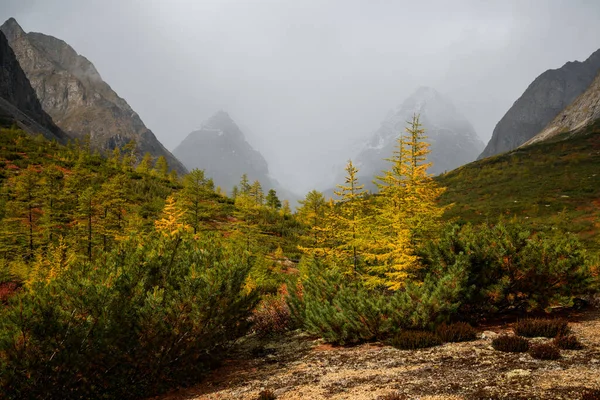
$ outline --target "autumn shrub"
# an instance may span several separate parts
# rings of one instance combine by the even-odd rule
[[[568,324],[566,321],[559,319],[545,319],[529,318],[527,319],[519,320],[514,326],[514,330],[517,335],[527,337],[542,337],[553,338],[559,335],[563,335],[569,332]]]
[[[291,322],[290,310],[285,299],[281,294],[264,296],[256,308],[252,313],[250,320],[252,324],[252,331],[260,336],[264,336],[278,334],[282,333],[289,329]]]
[[[408,398],[407,395],[402,394],[395,392],[397,393],[393,393],[381,396],[378,397],[377,400],[405,400]]]
[[[527,352],[529,348],[529,341],[523,337],[510,335],[502,335],[492,340],[492,347],[496,350],[504,352]]]
[[[531,346],[529,350],[529,354],[534,358],[542,360],[556,360],[560,358],[560,352],[558,348],[552,344],[546,343],[538,343],[540,344],[535,344]]]
[[[444,342],[458,342],[471,341],[477,339],[477,332],[472,326],[467,323],[461,322],[450,324],[443,323],[437,327],[436,332],[437,336]]]
[[[6,282],[0,282],[0,304],[4,304],[8,302],[9,298],[15,295],[21,286],[21,282],[11,281]]]
[[[422,264],[421,277],[431,274],[440,278],[451,268],[456,268],[464,274],[464,283],[461,288],[461,314],[480,316],[516,310],[527,311],[544,310],[553,305],[571,305],[576,297],[588,293],[594,284],[588,261],[589,257],[582,244],[572,235],[551,236],[541,233],[533,233],[518,224],[499,223],[492,226],[485,224],[479,225],[449,226],[439,239],[425,244],[420,248],[418,253]]]
[[[138,398],[153,395],[172,386],[193,383],[210,367],[232,340],[246,333],[250,311],[256,306],[256,295],[243,290],[250,266],[242,246],[227,242],[212,235],[196,237],[167,234],[163,236],[146,235],[142,240],[131,239],[114,252],[91,262],[78,261],[57,276],[33,282],[29,288],[11,299],[8,307],[0,308],[0,392],[8,399]]]
[[[426,348],[437,346],[443,343],[439,337],[433,333],[428,331],[404,330],[393,337],[390,341],[391,345],[399,349],[406,350],[410,350]]]
[[[588,389],[584,391],[582,395],[581,400],[600,400],[600,389]]]
[[[257,398],[257,400],[276,400],[277,397],[273,391],[267,389],[260,392]]]
[[[568,350],[579,350],[584,347],[575,335],[563,335],[561,334],[555,338],[553,342],[555,346],[561,349]]]

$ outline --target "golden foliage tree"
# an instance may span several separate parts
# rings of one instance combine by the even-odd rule
[[[418,268],[418,260],[414,253],[414,247],[422,240],[433,237],[438,230],[444,209],[437,202],[444,189],[439,187],[426,170],[432,165],[427,162],[429,147],[418,115],[414,115],[405,132],[399,136],[393,156],[387,160],[391,163],[390,168],[377,178],[380,195],[376,198],[377,214],[374,223],[370,225],[370,235],[373,239],[369,242],[367,259],[370,265],[368,283],[374,286],[385,286],[393,290],[400,289],[412,270]]]

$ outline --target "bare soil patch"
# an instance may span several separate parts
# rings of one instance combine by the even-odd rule
[[[262,390],[271,389],[280,400],[311,399],[377,399],[394,392],[407,399],[580,399],[585,389],[600,389],[600,310],[588,310],[569,316],[569,327],[585,346],[584,350],[561,350],[561,359],[553,361],[536,360],[526,353],[504,353],[496,351],[491,347],[491,341],[496,335],[511,332],[511,323],[487,324],[476,341],[460,343],[451,343],[428,349],[413,351],[403,351],[377,343],[346,347],[335,347],[298,333],[291,333],[275,340],[263,341],[250,337],[243,340],[224,364],[213,372],[198,386],[188,389],[182,389],[157,398],[157,400],[210,400],[237,399],[254,400]],[[535,338],[532,342],[545,342],[551,339]]]

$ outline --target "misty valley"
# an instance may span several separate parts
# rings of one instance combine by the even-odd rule
[[[405,93],[371,133],[354,140],[335,131],[320,144],[321,157],[283,136],[258,139],[245,124],[271,116],[228,112],[226,104],[243,109],[243,95],[231,97],[170,151],[126,100],[113,89],[91,61],[60,38],[26,30],[12,17],[0,27],[0,399],[263,399],[600,399],[600,49],[581,61],[564,60],[561,67],[540,72],[501,113],[486,145],[476,131],[481,119],[446,92],[427,85]],[[179,116],[162,107],[149,79],[147,96],[156,96],[161,119],[177,124]],[[254,84],[251,65],[239,75],[240,93]],[[183,98],[215,95],[208,88],[205,93],[178,94]],[[299,106],[296,117],[302,127],[306,109]],[[287,129],[274,118],[273,130]],[[280,29],[293,39],[293,28]],[[277,140],[286,145],[272,152]],[[163,79],[176,80],[171,70]]]

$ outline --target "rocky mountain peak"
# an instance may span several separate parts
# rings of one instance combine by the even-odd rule
[[[200,129],[190,133],[174,151],[175,155],[181,160],[188,169],[196,168],[205,170],[206,175],[213,178],[216,184],[229,191],[238,183],[242,174],[246,173],[250,180],[259,180],[267,188],[273,188],[275,183],[269,175],[268,165],[264,157],[247,142],[243,133],[227,112],[220,110],[203,123]]]
[[[600,119],[600,71],[596,78],[584,93],[580,96],[556,116],[553,121],[549,124],[539,133],[522,146],[526,146],[531,144],[548,140],[561,134],[569,132],[573,135],[577,134],[589,125]]]
[[[180,173],[185,173],[186,169],[158,140],[152,131],[148,129],[135,111],[103,80],[93,64],[64,41],[41,33],[25,33],[15,20],[11,19],[4,23],[0,29],[8,38],[9,44],[41,103],[43,109],[63,131],[73,138],[80,138],[89,134],[92,146],[101,151],[110,151],[116,147],[122,147],[133,141],[136,143],[137,155],[140,159],[145,153],[149,153],[155,158],[162,156],[166,158],[170,167]]]
[[[226,111],[220,110],[203,123],[201,129],[197,132],[200,134],[207,134],[228,135],[236,140],[245,141],[245,137],[243,133],[234,121]]]
[[[489,143],[479,158],[484,158],[512,150],[522,145],[539,133],[545,127],[563,110],[588,88],[600,70],[600,50],[597,50],[582,62],[576,61],[568,62],[560,68],[547,70],[536,78],[496,125]]]
[[[0,28],[6,37],[9,42],[25,35],[25,32],[16,20],[17,19],[10,17]]]
[[[35,92],[20,65],[4,34],[0,30],[0,125],[9,125],[16,124],[25,131],[31,134],[41,134],[48,139],[65,143],[69,138],[54,123],[49,115],[44,112]]]
[[[396,142],[397,137],[405,131],[407,121],[411,121],[415,113],[420,115],[420,121],[425,131],[431,150],[429,160],[434,164],[429,172],[433,174],[437,174],[450,170],[474,160],[484,147],[470,122],[456,109],[451,100],[434,89],[429,87],[420,87],[402,102],[396,109],[385,118],[378,130],[374,132],[353,159],[360,170],[361,182],[365,184],[368,189],[376,189],[370,182],[373,178],[388,167],[386,159],[392,156]],[[337,176],[338,182],[343,177]]]

